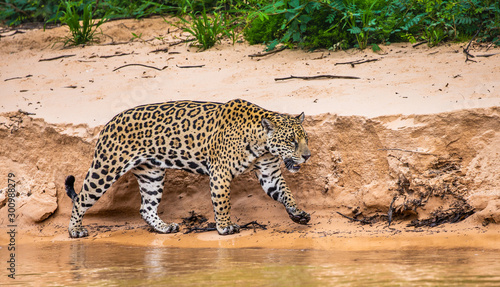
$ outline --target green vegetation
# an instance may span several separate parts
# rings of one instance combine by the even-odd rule
[[[426,41],[430,47],[446,41],[467,41],[478,31],[477,41],[491,41],[500,46],[500,1],[496,0],[208,0],[160,0],[156,1],[140,0],[98,0],[90,14],[90,18],[121,18],[126,17],[141,18],[153,15],[178,15],[182,20],[184,29],[196,38],[202,49],[208,49],[223,37],[229,36],[235,41],[240,31],[251,44],[264,43],[272,50],[278,44],[309,49],[321,48],[340,49],[355,47],[362,49],[369,47],[376,49],[382,44],[393,42],[409,42]],[[46,22],[50,20],[68,24],[74,23],[73,14],[68,14],[67,5],[78,7],[75,11],[81,21],[85,19],[84,8],[95,0],[85,0],[66,2],[51,0],[0,0],[0,20],[8,25],[17,25],[27,22]]]
[[[58,18],[62,23],[68,25],[71,36],[68,36],[63,39],[64,45],[76,45],[94,42],[97,40],[96,34],[99,27],[107,20],[106,15],[97,21],[93,20],[92,13],[94,3],[83,4],[82,2],[63,2],[66,10],[62,11],[62,16]]]
[[[224,13],[213,12],[213,16],[207,15],[206,10],[196,13],[192,12],[188,14],[191,19],[190,21],[181,16],[180,19],[187,27],[182,27],[184,31],[189,33],[194,36],[196,40],[199,44],[201,49],[204,50],[211,48],[225,36],[233,38],[233,45],[235,40],[235,27],[234,21],[227,20]]]

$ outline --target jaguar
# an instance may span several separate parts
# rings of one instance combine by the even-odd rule
[[[221,236],[240,232],[240,227],[230,220],[230,183],[236,176],[248,170],[254,171],[264,191],[273,199],[283,204],[291,220],[300,224],[307,224],[310,220],[310,214],[298,208],[295,200],[281,172],[281,160],[290,172],[297,172],[302,164],[310,158],[311,154],[308,144],[308,137],[303,127],[304,113],[294,116],[269,111],[240,98],[223,103],[192,101],[176,101],[143,105],[129,109],[118,114],[104,126],[98,137],[91,165],[84,179],[81,191],[77,194],[74,189],[75,177],[71,175],[65,179],[66,194],[72,199],[73,205],[69,227],[69,235],[73,238],[88,237],[88,231],[82,224],[84,215],[109,188],[121,177],[128,172],[132,173],[138,181],[141,197],[140,215],[158,233],[173,233],[179,231],[179,225],[175,223],[166,224],[158,215],[158,209],[163,193],[166,169],[180,169],[190,172],[209,176],[211,197],[217,230]]]

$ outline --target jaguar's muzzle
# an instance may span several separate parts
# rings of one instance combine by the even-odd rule
[[[284,162],[286,167],[290,172],[297,172],[300,168],[300,164],[296,163],[293,159],[294,158],[287,158],[283,160],[285,161]]]

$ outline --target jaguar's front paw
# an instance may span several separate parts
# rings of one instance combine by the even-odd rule
[[[287,211],[291,220],[299,224],[307,224],[310,220],[310,214],[306,212],[299,209],[293,208],[289,209],[287,209]]]
[[[231,222],[229,222],[225,224],[224,223],[220,224],[217,224],[217,230],[220,235],[228,235],[241,232],[240,231],[240,226]]]
[[[81,238],[86,237],[88,236],[88,232],[86,228],[82,227],[77,227],[73,228],[69,228],[69,236],[72,238]]]
[[[157,232],[166,234],[171,233],[175,233],[179,231],[179,225],[176,223],[167,224],[162,222],[162,223],[155,227],[153,227]]]

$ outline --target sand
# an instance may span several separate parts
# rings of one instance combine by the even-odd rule
[[[307,116],[304,125],[310,137],[311,159],[297,174],[284,173],[300,207],[313,214],[310,224],[302,227],[290,221],[283,208],[265,195],[252,174],[242,175],[232,183],[232,218],[241,225],[256,220],[268,229],[250,229],[236,235],[221,237],[215,232],[163,235],[150,232],[138,213],[140,200],[137,184],[132,176],[125,176],[90,210],[84,221],[91,233],[87,240],[146,245],[186,247],[258,247],[363,250],[369,249],[482,247],[499,249],[500,227],[500,55],[474,58],[475,62],[465,62],[464,43],[454,43],[432,48],[422,45],[415,48],[409,43],[382,45],[382,51],[375,53],[369,50],[319,51],[287,50],[265,57],[250,57],[266,48],[260,45],[250,46],[243,41],[233,44],[226,40],[206,52],[180,42],[190,36],[160,18],[142,20],[122,20],[104,24],[101,44],[64,48],[56,41],[67,34],[67,28],[59,27],[47,30],[27,29],[15,34],[4,30],[0,43],[0,81],[0,226],[8,225],[8,191],[9,174],[13,175],[17,196],[15,222],[19,231],[18,242],[26,244],[42,241],[68,241],[67,226],[71,211],[71,202],[64,192],[64,177],[75,174],[77,191],[91,162],[96,139],[102,126],[120,111],[140,104],[185,99],[223,102],[236,98],[243,98],[270,110],[294,114],[304,111]],[[169,170],[160,215],[166,221],[182,222],[193,211],[213,221],[207,178]],[[466,220],[429,227],[407,226],[416,220],[430,220],[448,215]],[[334,75],[359,77],[360,79],[274,80],[290,76]],[[499,53],[500,48],[474,44],[470,52],[475,55]],[[375,61],[357,65],[338,64],[362,59]],[[0,233],[0,245],[6,244],[9,239],[7,234]],[[129,66],[116,70],[125,64],[139,64],[157,67]],[[368,222],[353,222],[337,213]],[[386,216],[392,212],[393,220],[389,227]],[[133,39],[132,32],[142,37]],[[64,55],[69,57],[47,60]]]

